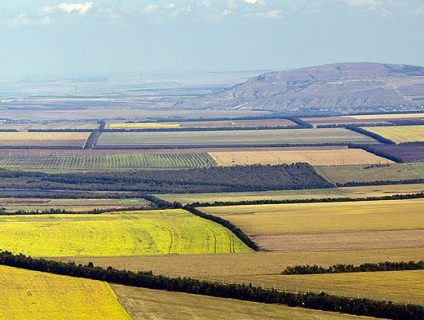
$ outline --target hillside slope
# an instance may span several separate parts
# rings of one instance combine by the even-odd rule
[[[260,75],[245,82],[223,91],[184,101],[175,104],[174,108],[207,109],[260,109],[278,111],[299,112],[312,111],[345,113],[363,111],[369,112],[378,111],[424,110],[424,67],[415,66],[371,63],[338,63],[286,71],[272,72]]]

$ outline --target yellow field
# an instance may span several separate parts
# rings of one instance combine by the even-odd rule
[[[378,127],[362,127],[366,130],[379,135],[390,140],[391,140],[397,144],[411,142],[424,142],[424,125],[414,125],[412,126],[394,126],[382,127],[384,126]]]
[[[360,120],[380,120],[401,119],[424,119],[424,113],[412,113],[408,114],[384,114],[364,115],[358,115],[342,116],[345,118],[352,118]]]
[[[22,253],[27,255],[48,257],[59,256],[117,256],[136,255],[221,253],[244,252],[252,251],[227,229],[213,222],[200,218],[180,209],[173,210],[152,210],[127,213],[123,212],[95,215],[80,214],[76,215],[48,215],[4,216],[0,217],[0,248],[17,253]]]
[[[302,199],[338,198],[347,197],[352,198],[375,197],[389,196],[392,195],[424,192],[424,184],[408,184],[402,185],[397,185],[366,186],[354,187],[346,187],[326,189],[281,190],[275,191],[240,192],[216,193],[202,193],[180,194],[156,194],[157,197],[164,199],[170,202],[180,202],[184,204],[197,202],[204,203],[212,203],[216,201],[230,202],[243,201],[266,200],[279,200]]]
[[[392,163],[392,161],[372,154],[361,149],[335,148],[313,150],[313,148],[308,149],[300,148],[297,150],[289,150],[251,151],[209,152],[209,155],[221,166],[245,165],[260,164],[277,164],[302,162],[306,162],[312,165],[346,165],[367,164]]]
[[[4,266],[0,266],[0,319],[14,320],[31,319],[35,320],[42,319],[88,319],[131,319],[125,311],[119,303],[114,293],[108,284],[104,282],[63,276],[8,267]]]
[[[278,305],[258,303],[229,299],[219,298],[175,292],[170,292],[123,286],[119,285],[111,285],[121,303],[128,311],[134,320],[139,319],[203,319],[207,320],[248,319],[252,320],[273,319],[296,320],[300,319],[305,320],[340,320],[371,319],[373,318],[359,317],[332,312],[328,312],[298,308],[294,308]]]
[[[175,128],[179,128],[181,124],[177,123],[165,123],[161,122],[157,123],[143,122],[145,123],[139,122],[141,123],[108,123],[107,126],[108,129],[152,129]]]
[[[377,201],[316,203],[282,204],[246,205],[199,208],[204,212],[224,218],[229,220],[249,234],[258,235],[269,235],[283,233],[317,233],[357,231],[363,231],[412,230],[424,228],[424,199],[414,199],[410,200],[399,200]]]

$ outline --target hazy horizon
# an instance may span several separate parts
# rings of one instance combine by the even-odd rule
[[[424,37],[421,32],[424,28],[424,4],[418,0],[317,0],[303,1],[287,0],[283,1],[261,0],[185,0],[181,1],[117,0],[67,1],[41,0],[3,0],[0,4],[0,37],[4,44],[0,53],[0,76],[32,76],[36,75],[57,76],[140,74],[181,74],[214,72],[265,71],[285,70],[331,63],[348,62],[367,62],[424,65]]]

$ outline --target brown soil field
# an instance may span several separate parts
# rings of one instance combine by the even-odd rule
[[[360,149],[337,148],[325,149],[321,148],[317,150],[313,148],[305,149],[299,150],[287,150],[282,149],[278,151],[269,150],[265,151],[239,151],[217,152],[209,152],[209,155],[221,166],[247,165],[260,164],[275,164],[305,162],[315,166],[330,165],[346,165],[367,164],[392,163],[392,161],[375,155]]]
[[[299,234],[266,235],[262,236],[252,236],[252,239],[261,247],[271,251],[284,251],[284,252],[309,250],[314,251],[341,250],[359,250],[374,249],[397,248],[403,248],[424,247],[424,230],[396,230],[394,231],[382,231],[330,233],[320,234],[309,233]]]
[[[384,152],[390,154],[403,160],[403,162],[408,162],[412,163],[417,162],[424,162],[424,146],[416,145],[379,145],[374,147]]]
[[[134,320],[169,319],[191,319],[206,320],[213,319],[217,320],[240,319],[260,320],[264,319],[307,320],[340,320],[371,319],[373,318],[359,317],[332,312],[328,312],[277,305],[250,302],[238,300],[219,298],[175,292],[171,292],[132,287],[119,285],[111,285],[119,301]]]

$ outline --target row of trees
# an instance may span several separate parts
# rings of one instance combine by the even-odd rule
[[[390,302],[340,297],[323,293],[299,293],[283,292],[272,289],[268,289],[241,284],[227,284],[204,281],[188,278],[174,278],[153,275],[152,272],[136,272],[117,270],[111,267],[104,269],[100,267],[96,267],[91,263],[84,265],[77,265],[72,262],[68,263],[31,258],[21,254],[15,255],[6,251],[0,251],[0,264],[16,267],[76,277],[80,277],[138,287],[181,292],[244,300],[265,303],[282,304],[294,307],[300,307],[320,310],[341,312],[356,315],[402,320],[406,319],[415,320],[420,320],[424,318],[424,308],[417,305],[394,304]]]
[[[352,131],[368,136],[382,143],[391,145],[395,145],[395,142],[392,141],[377,134],[363,129],[355,125],[347,125],[346,128]]]
[[[285,269],[281,274],[290,275],[315,274],[336,273],[368,272],[387,271],[394,271],[417,270],[424,270],[424,261],[422,260],[417,262],[412,261],[406,262],[389,262],[369,263],[365,263],[357,266],[350,264],[339,264],[333,265],[327,268],[321,266],[315,265],[304,265],[290,266]]]
[[[377,156],[383,157],[387,159],[391,160],[397,163],[402,163],[404,162],[403,159],[392,154],[379,149],[377,147],[370,145],[361,145],[349,144],[348,146],[349,148],[358,149],[362,149],[366,151],[374,154]]]

